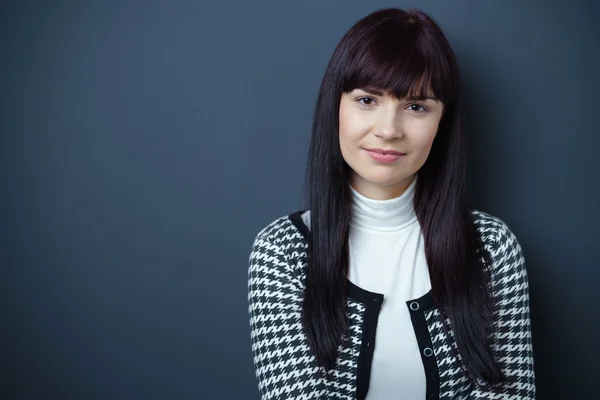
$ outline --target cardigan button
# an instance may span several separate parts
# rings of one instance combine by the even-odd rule
[[[411,302],[409,307],[410,307],[411,310],[416,311],[419,309],[419,303],[417,302]]]
[[[427,357],[431,357],[433,355],[433,351],[432,349],[428,347],[423,350],[423,354]]]

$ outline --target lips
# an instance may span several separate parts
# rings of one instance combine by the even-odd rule
[[[405,154],[395,151],[379,149],[375,149],[380,151],[369,150],[365,150],[366,154],[368,154],[371,159],[379,163],[392,163],[402,158]]]
[[[373,148],[369,148],[365,149],[365,150],[376,153],[387,155],[396,155],[398,156],[405,155],[405,153],[393,150],[388,150]]]

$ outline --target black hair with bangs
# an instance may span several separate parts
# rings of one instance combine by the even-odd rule
[[[441,313],[443,322],[449,319],[461,358],[471,379],[482,379],[495,385],[504,379],[493,354],[490,341],[492,324],[491,296],[484,267],[488,260],[473,222],[472,214],[466,203],[466,143],[459,91],[459,72],[454,54],[445,36],[434,20],[422,11],[389,8],[374,12],[361,19],[344,35],[333,54],[324,75],[315,108],[306,174],[306,191],[311,225],[308,248],[308,263],[302,312],[302,321],[309,345],[316,356],[318,364],[328,371],[334,367],[339,345],[348,331],[346,303],[349,223],[351,208],[351,194],[348,184],[351,170],[342,157],[339,141],[339,110],[341,95],[357,88],[372,87],[399,98],[433,96],[444,104],[444,112],[427,161],[418,172],[414,201],[415,209],[423,234],[435,305]],[[444,322],[444,330],[449,334],[448,328]]]

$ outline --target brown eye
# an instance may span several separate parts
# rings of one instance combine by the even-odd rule
[[[370,106],[370,105],[374,104],[375,100],[373,98],[367,97],[362,97],[358,99],[357,100],[363,105]]]
[[[412,104],[408,107],[410,107],[411,111],[416,111],[414,112],[421,113],[427,111],[427,109],[421,105],[419,104]]]

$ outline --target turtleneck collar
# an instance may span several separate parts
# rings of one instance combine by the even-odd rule
[[[417,177],[412,182],[402,195],[388,200],[376,200],[366,197],[358,192],[350,184],[351,192],[352,209],[350,225],[361,230],[380,232],[392,232],[400,230],[412,224],[417,221],[414,205],[413,201]]]

